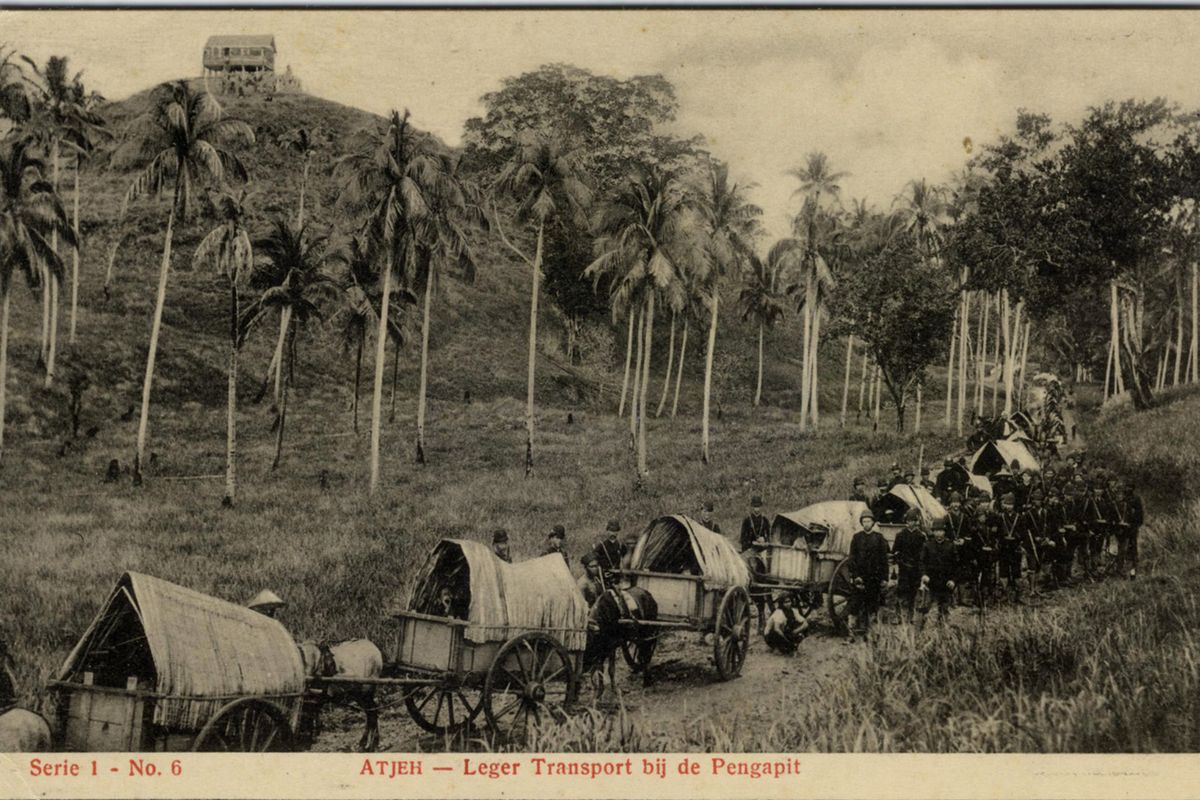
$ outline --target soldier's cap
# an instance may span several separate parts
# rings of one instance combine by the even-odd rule
[[[585,567],[593,563],[597,563],[597,558],[595,554],[590,552],[584,554],[581,558],[581,564]]]
[[[1030,494],[1031,499],[1041,499],[1044,497],[1044,493],[1039,489],[1034,488]]]
[[[253,609],[264,608],[262,609],[281,608],[287,604],[276,594],[270,590],[264,589],[247,602],[247,607]]]
[[[703,507],[703,511],[710,513],[714,511],[714,503],[710,500],[704,502]]]
[[[946,527],[946,523],[944,518],[938,518],[933,521],[932,526],[932,530],[937,531],[945,531]]]
[[[886,489],[888,485],[888,481],[885,479],[881,479],[877,481],[877,488]]]
[[[960,493],[954,491],[949,497],[948,502],[951,504],[957,503],[961,504],[963,499]]]
[[[555,524],[548,535],[549,538],[565,538],[566,534],[564,526],[560,524]]]
[[[903,473],[906,478],[909,477],[915,477],[916,473],[912,470],[908,470]]]
[[[951,467],[955,464],[954,463],[951,459],[945,459],[943,462],[943,466],[947,468]]]
[[[758,495],[754,495],[751,499],[751,506],[755,508],[760,508],[763,504],[762,498]]]
[[[509,535],[506,529],[500,528],[493,532],[493,544],[506,543],[509,539]]]
[[[606,532],[619,532],[621,528],[619,520],[615,518],[609,520],[606,526]]]
[[[1016,499],[1012,493],[1005,493],[1001,498],[1001,503],[1005,503],[1014,504]]]
[[[921,513],[915,508],[909,508],[906,512],[904,518],[905,522],[919,522],[921,519]]]
[[[860,522],[866,519],[871,519],[873,522],[875,519],[873,512],[869,509],[864,509],[859,516],[859,520]]]

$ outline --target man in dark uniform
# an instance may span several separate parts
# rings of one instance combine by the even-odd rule
[[[958,573],[958,552],[954,544],[947,539],[943,519],[934,522],[932,538],[923,543],[920,560],[921,585],[929,590],[933,602],[937,607],[937,621],[941,623],[948,612],[956,586],[955,579]]]
[[[968,474],[964,468],[960,468],[954,461],[948,459],[943,461],[943,468],[937,477],[936,484],[939,496],[945,498],[956,492],[965,497],[969,483]]]
[[[762,512],[763,502],[761,496],[755,495],[751,498],[751,504],[750,514],[742,521],[739,540],[740,552],[745,552],[752,547],[756,539],[769,540],[770,524],[766,517]]]
[[[701,525],[716,533],[722,533],[720,526],[714,519],[714,503],[710,500],[704,502],[700,521]]]
[[[1020,534],[1020,519],[1015,509],[1015,497],[1009,492],[1001,497],[1000,509],[997,513],[996,520],[999,536],[999,556],[1000,576],[1006,583],[1010,600],[1015,603],[1021,603],[1020,592],[1022,549]]]
[[[609,520],[606,526],[606,538],[596,543],[592,551],[596,558],[597,563],[603,576],[621,569],[622,559],[626,552],[626,546],[618,537],[621,527],[619,521],[615,518]]]
[[[978,581],[977,602],[982,606],[991,602],[996,590],[996,569],[999,556],[998,520],[996,514],[985,505],[981,505],[976,508],[972,532],[978,546]]]
[[[917,509],[913,508],[908,510],[905,516],[905,527],[897,533],[892,546],[892,557],[898,568],[898,578],[896,591],[898,609],[904,621],[912,624],[917,592],[920,586],[921,571],[921,555],[926,538],[921,528],[921,516]]]
[[[1071,556],[1069,545],[1064,527],[1066,519],[1060,494],[1056,490],[1047,494],[1045,502],[1045,534],[1052,547],[1047,557],[1052,559],[1051,575],[1054,587],[1060,587],[1069,584]]]
[[[948,497],[947,504],[946,531],[947,537],[951,542],[955,542],[964,537],[966,533],[966,528],[970,523],[970,519],[963,509],[961,494],[953,493]]]
[[[865,510],[860,514],[860,530],[853,535],[847,560],[849,575],[855,588],[855,594],[850,598],[849,611],[853,618],[847,642],[853,642],[857,633],[864,636],[868,633],[871,619],[881,605],[883,588],[888,576],[889,549],[886,539],[875,527],[875,520],[871,511]]]
[[[1052,543],[1047,531],[1049,521],[1041,490],[1035,487],[1030,492],[1024,508],[1020,513],[1020,539],[1029,571],[1030,593],[1036,593],[1039,575],[1044,565],[1053,562]]]
[[[1063,528],[1068,552],[1064,558],[1067,580],[1071,581],[1071,572],[1074,564],[1077,560],[1081,568],[1086,570],[1087,558],[1088,528],[1086,521],[1086,502],[1079,483],[1073,480],[1064,487],[1063,518]]]
[[[509,541],[509,535],[506,529],[501,528],[495,530],[493,534],[493,551],[496,556],[507,563],[512,563]]]
[[[920,485],[932,494],[936,495],[937,491],[936,483],[931,479],[931,471],[929,467],[923,466],[921,472]]]
[[[1135,579],[1138,559],[1138,539],[1140,528],[1144,521],[1144,503],[1128,482],[1120,482],[1120,494],[1117,505],[1120,516],[1119,529],[1119,562],[1118,569],[1123,572],[1127,571],[1128,579]]]
[[[540,554],[542,556],[557,553],[561,555],[566,563],[569,565],[569,558],[564,548],[565,542],[565,528],[560,524],[555,524],[547,537],[547,543]]]
[[[880,479],[877,483],[876,492],[870,504],[874,517],[881,521],[889,521],[884,518],[885,510],[883,501],[890,491],[890,485],[886,479]]]
[[[874,498],[867,488],[867,483],[865,479],[861,477],[854,478],[853,489],[848,499],[852,501],[862,502],[870,505]]]
[[[916,485],[916,472],[913,470],[909,470],[905,472],[904,471],[902,484],[911,486]]]
[[[890,468],[891,474],[886,483],[886,489],[890,490],[891,488],[904,482],[904,480],[899,463],[897,462],[893,462]]]
[[[1028,501],[1031,492],[1034,488],[1033,477],[1033,473],[1028,470],[1021,470],[1018,475],[1016,484],[1014,486],[1013,491],[1015,502],[1015,510],[1019,513],[1023,512]]]

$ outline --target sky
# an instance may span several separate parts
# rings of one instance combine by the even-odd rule
[[[499,87],[502,78],[558,61],[619,77],[660,72],[676,86],[679,102],[677,133],[705,135],[711,151],[729,163],[735,180],[755,184],[750,195],[764,210],[764,224],[773,236],[785,235],[799,202],[786,171],[815,149],[826,153],[835,169],[849,173],[842,183],[844,199],[863,198],[886,210],[911,179],[947,181],[977,147],[1010,130],[1019,107],[1048,113],[1056,120],[1077,121],[1088,107],[1110,99],[1166,97],[1188,108],[1200,108],[1200,11],[1025,10],[909,11],[545,10],[393,11],[46,11],[0,10],[0,40],[41,61],[51,54],[66,54],[91,87],[116,100],[168,79],[199,75],[202,44],[213,33],[268,33],[276,35],[278,71],[290,64],[308,92],[377,113],[408,107],[415,122],[453,144],[460,140],[464,120],[481,112],[480,96]]]

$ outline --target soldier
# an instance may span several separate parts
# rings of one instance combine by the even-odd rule
[[[861,477],[855,477],[853,484],[853,490],[848,499],[852,501],[862,502],[870,505],[874,498],[867,488],[867,481]]]
[[[921,474],[920,485],[932,494],[936,495],[937,491],[936,483],[932,480],[930,467],[924,466],[921,470]]]
[[[1022,545],[1020,535],[1020,519],[1015,509],[1015,497],[1009,493],[1002,496],[1000,509],[996,516],[999,539],[998,543],[1000,576],[1007,584],[1010,600],[1017,604],[1021,603],[1020,588],[1022,553]]]
[[[556,553],[560,554],[569,567],[569,558],[564,548],[565,542],[565,528],[560,524],[555,524],[547,537],[547,543],[540,554],[542,556]]]
[[[954,545],[947,539],[943,519],[934,522],[932,538],[923,543],[920,560],[921,586],[929,591],[932,599],[937,607],[937,622],[942,622],[948,611],[956,586],[955,580],[958,569],[958,553]]]
[[[1033,475],[1031,471],[1026,469],[1019,472],[1017,482],[1014,487],[1013,492],[1015,500],[1015,510],[1019,513],[1023,512],[1028,501],[1031,492],[1034,488]]]
[[[1106,547],[1109,534],[1109,518],[1105,515],[1107,511],[1103,496],[1102,485],[1097,477],[1096,482],[1089,483],[1084,494],[1082,519],[1087,531],[1086,562],[1089,573],[1096,578],[1096,570],[1100,563],[1099,556]]]
[[[710,500],[704,502],[700,522],[703,526],[716,533],[722,533],[720,526],[714,519],[714,503]]]
[[[740,546],[740,552],[745,552],[753,546],[757,538],[765,541],[769,538],[770,524],[766,517],[762,512],[763,502],[761,496],[755,495],[751,499],[750,515],[744,519],[741,525],[739,542]]]
[[[996,568],[999,556],[998,523],[996,515],[985,505],[981,505],[976,509],[973,534],[978,546],[978,584],[977,600],[982,608],[994,596],[996,589]]]
[[[921,528],[921,515],[917,509],[913,508],[908,510],[905,516],[905,527],[897,534],[892,546],[892,557],[898,568],[897,597],[897,609],[906,623],[912,623],[917,593],[920,586],[921,554],[926,538]]]
[[[1028,568],[1031,594],[1037,592],[1037,578],[1044,563],[1052,563],[1053,558],[1048,549],[1052,546],[1046,532],[1048,521],[1041,490],[1034,487],[1030,493],[1024,508],[1020,513],[1019,529],[1022,548],[1025,554],[1025,562]]]
[[[1123,482],[1120,485],[1120,494],[1117,506],[1120,514],[1118,569],[1124,572],[1128,567],[1128,579],[1135,579],[1138,559],[1138,539],[1140,528],[1144,520],[1144,505],[1142,500],[1129,483]]]
[[[1067,581],[1071,582],[1071,573],[1075,560],[1086,571],[1088,562],[1087,558],[1088,528],[1085,518],[1086,502],[1078,483],[1074,479],[1065,486],[1065,494],[1063,506],[1063,528],[1067,551],[1064,558]]]
[[[1069,545],[1064,527],[1066,519],[1060,494],[1055,490],[1046,495],[1045,510],[1045,535],[1052,548],[1047,555],[1047,559],[1052,559],[1051,575],[1054,587],[1060,587],[1069,584],[1071,556]]]
[[[902,484],[910,486],[916,485],[916,474],[915,470],[908,470],[903,473],[903,477]]]
[[[605,590],[601,572],[601,568],[595,553],[590,552],[582,556],[581,560],[584,570],[583,574],[577,579],[577,586],[587,602],[590,608]]]
[[[749,547],[742,552],[742,557],[750,572],[752,584],[762,584],[767,572],[767,567],[764,553],[767,543],[765,537],[759,536],[752,540]],[[756,608],[758,616],[758,634],[763,635],[766,621],[766,610],[771,601],[771,594],[769,589],[757,588],[752,587],[750,591],[751,599]]]
[[[792,592],[784,592],[778,599],[775,609],[767,621],[764,635],[767,646],[771,651],[786,655],[794,655],[808,628],[808,622],[795,607],[795,599]]]
[[[509,563],[512,562],[509,541],[509,535],[506,529],[501,528],[495,530],[493,534],[493,551],[496,556],[502,560]]]
[[[621,529],[619,520],[614,518],[609,520],[606,526],[606,538],[596,543],[593,552],[602,575],[605,575],[620,570],[627,549],[625,544],[621,542],[618,535]]]
[[[963,538],[970,521],[962,506],[962,496],[957,493],[953,493],[948,497],[946,524],[947,537],[951,542],[955,542]]]
[[[882,501],[888,494],[890,490],[890,486],[887,479],[880,479],[877,483],[875,495],[870,505],[875,516],[880,519],[886,521],[884,517],[886,510]]]
[[[904,482],[903,476],[901,472],[901,468],[898,462],[893,462],[890,468],[891,475],[886,481],[886,489],[889,490],[895,486]]]
[[[848,644],[854,642],[856,632],[865,637],[869,630],[871,620],[881,604],[883,586],[888,576],[889,549],[886,539],[875,527],[875,518],[869,510],[864,510],[860,515],[860,530],[853,535],[847,560],[849,575],[855,589],[848,610],[854,619],[847,640]]]

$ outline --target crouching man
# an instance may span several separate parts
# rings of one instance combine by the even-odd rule
[[[795,598],[791,592],[785,592],[777,600],[775,609],[767,620],[765,630],[765,640],[770,650],[785,655],[792,655],[796,653],[798,646],[805,636],[808,626],[808,622],[795,607]]]

